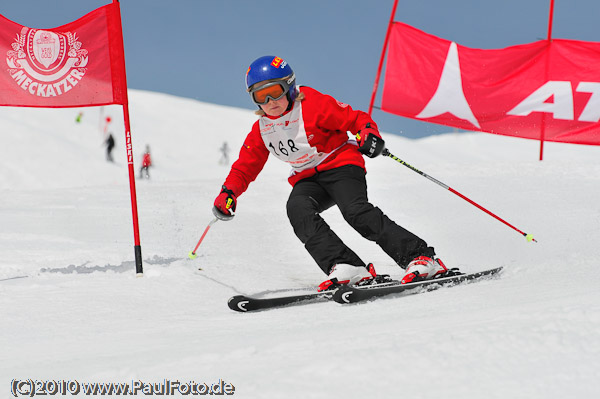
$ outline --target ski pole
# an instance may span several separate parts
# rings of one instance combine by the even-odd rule
[[[194,259],[197,257],[196,252],[208,232],[210,228],[218,219],[216,216],[213,220],[211,220],[205,229],[201,237],[193,251],[191,251],[188,255],[189,259]]]
[[[526,238],[528,242],[538,242],[534,239],[532,234],[528,234],[520,230],[506,221],[496,215],[470,199],[465,196],[447,185],[432,177],[409,164],[390,153],[390,152],[387,148],[383,148],[382,155],[387,156],[426,178],[444,188],[468,202],[506,225],[516,231],[522,235]]]

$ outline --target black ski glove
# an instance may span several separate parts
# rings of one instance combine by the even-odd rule
[[[361,153],[371,158],[373,158],[381,154],[385,146],[385,142],[381,137],[377,129],[373,128],[370,123],[367,123],[365,127],[358,131],[356,137],[358,141],[359,148],[358,149]]]

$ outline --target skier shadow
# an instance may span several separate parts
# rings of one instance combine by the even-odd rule
[[[125,261],[118,265],[112,265],[108,264],[103,266],[94,265],[90,265],[90,260],[80,265],[76,265],[72,264],[66,267],[58,268],[42,268],[39,272],[44,273],[79,274],[88,274],[96,272],[104,272],[111,271],[121,273],[135,271],[135,261]],[[172,263],[183,259],[185,258],[164,258],[156,255],[152,258],[144,260],[144,264],[155,265],[168,266]]]

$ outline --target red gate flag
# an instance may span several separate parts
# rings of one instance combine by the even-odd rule
[[[123,44],[118,3],[114,2],[97,9],[71,23],[52,29],[37,29],[25,27],[7,19],[0,14],[0,56],[5,67],[0,68],[0,105],[9,106],[48,107],[71,107],[116,104],[126,104],[126,83]]]
[[[6,67],[0,69],[0,106],[16,106],[53,108],[91,106],[121,104],[123,109],[134,237],[134,250],[136,273],[141,276],[143,272],[133,160],[133,151],[130,126],[126,76],[120,8],[118,0],[112,0],[111,4],[101,7],[70,23],[53,29],[37,29],[25,27],[7,19],[0,14],[0,57],[5,57]]]
[[[382,110],[407,117],[464,129],[539,140],[543,131],[545,141],[600,145],[600,43],[558,39],[542,41],[499,49],[487,50],[468,48],[423,32],[403,23],[395,22],[391,30],[382,101]]]

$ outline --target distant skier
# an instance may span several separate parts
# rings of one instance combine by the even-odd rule
[[[107,154],[106,152],[107,161],[112,162],[114,162],[112,154],[112,150],[114,149],[115,145],[115,141],[113,136],[112,133],[109,133],[108,137],[105,142],[105,143],[107,147]]]
[[[228,153],[229,155],[229,150],[228,143],[226,142],[224,142],[220,149],[221,153],[222,153],[221,157],[218,164],[227,165],[229,164],[229,158]]]
[[[150,153],[150,148],[147,144],[145,152],[143,155],[142,161],[142,165],[140,169],[140,178],[144,178],[144,177],[148,179],[150,178],[149,173],[149,169],[152,165],[152,161]]]
[[[75,119],[76,123],[81,123],[82,118],[83,116],[83,112],[79,112]]]
[[[107,116],[105,119],[104,129],[103,131],[105,135],[108,130],[109,124],[111,123],[112,119],[110,116]]]
[[[214,203],[213,212],[220,220],[230,220],[234,215],[237,199],[262,170],[270,154],[291,165],[292,170],[288,181],[293,187],[287,203],[287,214],[295,233],[321,269],[328,275],[328,279],[319,285],[319,291],[330,289],[340,284],[369,283],[376,275],[373,265],[367,264],[353,251],[343,243],[319,214],[334,205],[338,207],[347,222],[366,239],[376,242],[398,265],[407,270],[402,280],[405,283],[443,274],[448,270],[440,259],[434,258],[435,252],[425,241],[398,225],[368,201],[363,154],[371,158],[382,154],[384,142],[375,123],[369,115],[307,86],[296,86],[294,72],[286,61],[273,55],[256,59],[249,67],[246,76],[246,86],[252,100],[260,108],[256,112],[260,117],[254,124],[243,145],[238,159],[233,165]],[[357,136],[358,143],[348,137],[348,131]]]

